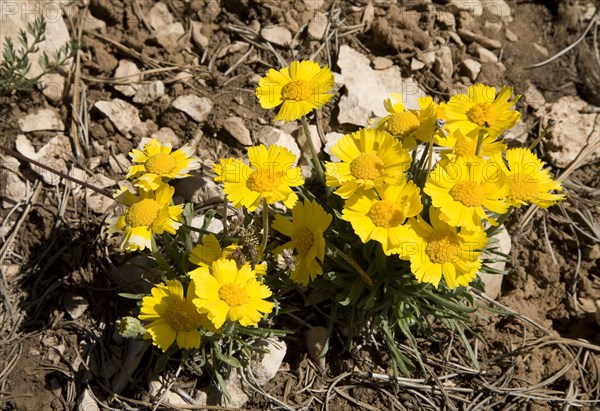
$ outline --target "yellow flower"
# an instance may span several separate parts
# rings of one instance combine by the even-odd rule
[[[186,349],[200,348],[201,336],[199,331],[200,327],[212,329],[212,324],[207,318],[206,314],[199,313],[192,300],[195,296],[196,284],[191,280],[187,290],[187,296],[184,297],[183,285],[178,280],[167,280],[151,289],[151,295],[143,298],[139,316],[140,320],[153,321],[144,327],[155,345],[164,352],[176,341],[179,348]]]
[[[151,248],[152,234],[161,234],[165,231],[174,235],[181,224],[181,215],[183,211],[183,205],[171,205],[174,192],[174,188],[165,183],[161,183],[155,191],[139,191],[139,198],[123,187],[115,194],[115,200],[129,208],[122,215],[108,220],[108,233],[111,234],[120,231],[124,231],[124,238],[121,247],[129,251],[142,250],[146,248]]]
[[[491,137],[495,139],[504,131],[511,128],[519,121],[521,114],[517,111],[511,109],[519,99],[520,95],[516,96],[514,100],[510,100],[513,93],[513,88],[505,86],[496,97],[496,89],[479,83],[468,88],[468,95],[460,94],[453,96],[444,107],[445,117],[447,121],[447,128],[451,133],[460,128],[465,136],[476,139],[481,129],[486,129]]]
[[[470,157],[457,157],[452,161],[441,161],[431,174],[425,185],[424,192],[431,197],[433,206],[440,209],[442,220],[455,227],[462,226],[473,228],[480,226],[483,218],[489,220],[492,224],[496,224],[494,220],[486,215],[484,208],[498,214],[505,214],[510,206],[505,200],[509,192],[509,188],[505,178],[498,164],[490,160],[485,160],[471,155]]]
[[[459,231],[441,220],[437,210],[430,208],[430,225],[419,217],[410,220],[412,237],[407,239],[403,257],[410,260],[411,270],[419,282],[431,283],[437,288],[443,275],[447,286],[451,289],[461,286],[467,286],[475,277],[483,262],[478,258],[487,243],[485,232],[481,226],[476,227],[472,230],[463,228]]]
[[[289,150],[272,144],[268,149],[263,145],[248,148],[248,155],[251,167],[236,159],[222,159],[220,163],[213,166],[217,176],[214,181],[224,181],[224,192],[235,207],[247,207],[250,212],[255,211],[264,197],[269,205],[281,200],[287,208],[292,208],[297,200],[297,196],[290,187],[301,186],[304,182],[299,167],[294,167],[296,158]]]
[[[402,101],[402,95],[398,93],[392,93],[390,98],[384,101],[384,105],[389,115],[381,119],[376,126],[377,129],[385,131],[401,140],[404,147],[411,149],[415,148],[418,140],[429,143],[436,129],[436,123],[438,116],[438,106],[431,97],[423,97],[419,98],[419,102],[420,110],[407,110]]]
[[[241,247],[234,243],[222,248],[216,236],[213,233],[203,236],[201,243],[196,245],[190,254],[189,259],[190,262],[201,267],[208,267],[215,261],[219,259],[235,259],[238,264],[238,269],[240,265],[239,261],[233,256],[236,251],[240,250]],[[256,264],[255,269],[257,275],[266,275],[267,267],[267,263]]]
[[[206,312],[209,318],[217,328],[221,327],[226,320],[237,321],[243,326],[257,326],[264,315],[270,313],[275,303],[264,300],[273,294],[268,287],[257,280],[255,272],[248,263],[238,269],[235,260],[219,260],[213,262],[210,267],[201,267],[190,273],[191,278],[197,283],[196,296],[193,301],[200,312]]]
[[[402,185],[394,185],[378,186],[376,192],[368,192],[361,196],[356,196],[347,201],[343,210],[343,219],[350,222],[356,234],[360,237],[362,242],[366,243],[370,240],[374,240],[380,243],[386,255],[396,253],[406,237],[409,230],[404,224],[409,217],[413,217],[419,214],[423,208],[419,188],[411,181],[410,181]]]
[[[326,163],[326,185],[332,187],[340,187],[334,192],[342,198],[348,198],[358,191],[375,189],[375,185],[384,183],[393,184],[402,184],[405,179],[404,173],[410,167],[411,157],[408,150],[404,149],[401,143],[387,132],[371,129],[362,129],[354,133],[343,136],[331,149],[332,153],[342,161]]]
[[[449,148],[449,150],[444,150],[440,153],[447,155],[450,159],[455,158],[452,156],[474,156],[476,152],[478,137],[466,137],[460,128],[454,132],[446,135],[436,137],[435,143],[440,146]],[[480,157],[488,157],[494,154],[503,152],[506,148],[506,144],[503,143],[488,135],[485,135],[482,142]]]
[[[194,149],[186,145],[173,152],[170,145],[162,145],[155,139],[153,139],[144,145],[143,150],[133,149],[129,154],[134,164],[128,170],[127,178],[136,178],[134,182],[135,185],[145,190],[156,190],[164,179],[182,178],[190,176],[189,171],[199,169],[200,165],[199,160],[193,157]]]
[[[554,194],[549,192],[554,190],[559,191],[563,191],[560,182],[553,180],[548,169],[544,169],[544,163],[533,153],[529,150],[524,148],[516,148],[507,150],[505,154],[508,168],[503,160],[500,153],[494,158],[500,166],[507,178],[510,190],[507,199],[512,206],[519,208],[523,205],[528,204],[534,204],[542,208],[546,208],[566,198],[564,194]]]
[[[314,109],[318,109],[330,100],[335,94],[329,94],[334,84],[333,74],[327,66],[321,67],[318,63],[311,61],[293,61],[290,66],[279,70],[270,69],[265,76],[259,80],[256,94],[262,107],[266,109],[270,109],[282,105],[282,106],[274,120],[294,121],[309,113]]]
[[[295,249],[297,254],[297,262],[291,274],[291,279],[296,282],[306,286],[311,281],[323,273],[320,263],[324,260],[325,250],[325,241],[323,235],[324,231],[328,228],[332,220],[332,216],[326,212],[317,202],[307,201],[303,203],[297,203],[292,210],[292,221],[281,215],[276,215],[271,228],[291,238],[292,240],[275,249],[275,253],[279,253],[285,249]]]

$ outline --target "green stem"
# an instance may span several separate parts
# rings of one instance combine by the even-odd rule
[[[268,205],[265,198],[262,199],[263,211],[263,233],[260,250],[259,256],[259,260],[262,260],[263,258],[267,243],[268,236],[269,230],[269,224]]]
[[[491,237],[496,234],[496,233],[502,226],[504,222],[510,213],[511,212],[505,212],[507,213],[501,215],[496,221],[497,221],[498,225],[494,226],[490,226],[486,231],[486,235],[489,237],[487,238]]]
[[[164,257],[158,248],[154,236],[152,236],[151,241],[151,251],[160,268],[168,273],[171,278],[173,275],[173,271]]]
[[[371,286],[373,285],[373,281],[360,265],[351,257],[338,248],[332,244],[326,245],[338,256],[340,257],[347,263],[359,274],[361,278],[367,285]]]
[[[312,157],[312,161],[318,176],[319,180],[324,184],[325,182],[324,171],[320,162],[318,158],[318,154],[312,140],[311,134],[309,130],[307,121],[306,116],[302,116],[301,121],[303,128],[304,134],[307,140],[311,153]]]
[[[480,156],[480,155],[482,148],[483,141],[485,134],[489,134],[488,133],[487,129],[483,128],[479,130],[477,144],[475,154],[476,156]]]
[[[550,131],[554,126],[556,122],[555,121],[554,119],[550,118],[546,126],[539,135],[534,142],[530,145],[529,150],[531,151]]]

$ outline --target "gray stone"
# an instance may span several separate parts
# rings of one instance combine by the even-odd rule
[[[146,15],[146,19],[150,25],[154,30],[158,31],[173,23],[174,19],[169,10],[168,6],[164,3],[159,1],[154,5]]]
[[[517,35],[513,31],[508,28],[505,28],[505,36],[508,41],[513,42],[517,42],[519,39]]]
[[[133,101],[137,103],[144,104],[148,104],[152,102],[157,100],[165,95],[165,84],[160,80],[158,80],[148,84],[141,85],[133,97]]]
[[[134,128],[145,129],[145,125],[141,122],[137,108],[122,99],[116,98],[110,101],[97,101],[94,105],[94,107],[107,117],[116,128],[124,135],[130,139]]]
[[[524,145],[526,140],[528,136],[529,126],[524,121],[518,121],[512,128],[508,130],[503,134],[504,140],[509,141],[514,141],[518,142],[522,145]]]
[[[308,330],[306,334],[306,340],[307,348],[309,355],[314,362],[318,365],[320,369],[324,369],[326,364],[325,357],[321,355],[324,349],[328,342],[329,335],[327,329],[319,326],[320,327],[313,327]]]
[[[445,11],[438,11],[435,16],[436,18],[436,22],[444,29],[455,31],[456,29],[456,20],[455,16],[451,12]]]
[[[536,51],[543,57],[547,57],[549,56],[549,52],[547,48],[535,42],[534,42],[531,44]]]
[[[189,405],[182,397],[175,393],[167,389],[169,385],[160,377],[151,377],[149,381],[149,392],[151,396],[162,399],[161,401],[165,402],[175,407],[180,406],[184,406]]]
[[[474,82],[477,78],[481,70],[481,63],[475,60],[471,59],[466,59],[462,61],[461,66],[463,72],[470,80]]]
[[[330,156],[331,160],[332,161],[337,162],[342,161],[334,155],[331,151],[331,148],[337,143],[340,138],[344,136],[344,134],[343,133],[335,132],[331,132],[326,134],[325,138],[326,142],[324,150]]]
[[[101,411],[96,401],[92,396],[89,388],[85,388],[83,392],[79,398],[76,405],[76,411]]]
[[[316,11],[308,25],[307,29],[308,35],[311,40],[321,40],[325,33],[328,24],[328,20],[326,15],[320,11]]]
[[[213,217],[210,221],[206,227],[204,227],[206,217],[203,215],[198,215],[193,217],[191,224],[191,226],[200,229],[205,229],[205,230],[215,234],[218,234],[222,232],[224,228],[222,221],[219,218]],[[195,231],[191,232],[191,239],[195,242],[199,241],[199,233]]]
[[[261,354],[257,354],[256,357],[252,358],[249,366],[251,369],[256,382],[261,386],[267,384],[276,374],[280,367],[287,350],[286,343],[275,338],[259,340],[255,345],[256,346],[268,350],[268,353]]]
[[[16,158],[6,155],[0,156],[0,195],[6,199],[2,199],[2,206],[5,208],[10,208],[15,205],[15,204],[25,200],[27,196],[27,185],[19,176],[15,171],[19,170],[20,163]]]
[[[192,40],[201,50],[205,50],[209,44],[209,38],[205,35],[202,32],[203,23],[196,21],[191,21],[192,36]]]
[[[480,17],[483,13],[483,8],[480,0],[450,0],[448,6],[451,11],[456,12],[463,11],[467,11],[475,17]]]
[[[115,79],[125,78],[127,79],[119,80],[125,83],[129,83],[131,84],[115,85],[115,89],[124,95],[129,97],[135,95],[140,86],[137,83],[141,80],[141,76],[139,76],[140,71],[137,66],[134,62],[129,60],[124,59],[120,61],[118,66],[115,71],[114,76]]]
[[[171,147],[178,148],[181,146],[181,140],[177,134],[169,127],[162,127],[150,136],[157,140],[162,144],[170,144]],[[142,147],[151,140],[147,138],[142,138],[139,147]]]
[[[222,188],[212,179],[197,173],[193,173],[190,177],[176,180],[173,184],[176,189],[177,195],[181,196],[188,202],[199,204],[210,201],[219,203],[218,202],[223,199],[223,195]]]
[[[241,144],[245,146],[249,146],[253,144],[250,136],[250,132],[240,117],[228,117],[224,122],[223,126],[225,130]]]
[[[458,29],[458,33],[463,40],[467,43],[477,42],[485,48],[494,50],[502,48],[502,44],[499,40],[491,39],[481,34],[478,34],[466,29]]]
[[[425,67],[426,65],[425,63],[413,57],[411,60],[410,68],[412,72],[417,71],[418,71]]]
[[[72,319],[75,320],[81,317],[85,312],[89,306],[89,301],[82,296],[68,292],[63,295],[63,304],[65,309]]]
[[[305,158],[312,158],[312,156],[308,140],[305,135],[303,127],[299,127],[294,133],[294,136]],[[317,126],[311,124],[308,126],[309,132],[311,136],[311,140],[317,152],[320,152],[323,144],[319,136]]]
[[[483,11],[483,15],[487,20],[494,21],[512,21],[511,12],[511,8],[506,1],[502,0],[482,0]]]
[[[289,150],[296,158],[295,164],[297,164],[301,155],[301,151],[298,145],[292,136],[282,130],[269,126],[263,126],[258,132],[255,139],[260,143],[264,144],[267,148],[272,144],[283,147]]]
[[[536,88],[534,84],[528,81],[527,84],[527,88],[524,94],[524,98],[526,103],[535,110],[539,110],[545,106],[546,102],[544,95]]]
[[[378,70],[383,70],[389,68],[393,66],[393,61],[390,59],[383,57],[378,56],[373,59],[372,63],[373,69]]]
[[[172,104],[173,107],[187,114],[194,120],[200,123],[205,121],[212,110],[213,106],[212,102],[207,97],[199,97],[195,95],[184,95],[178,97]]]
[[[498,61],[498,57],[491,51],[483,47],[479,46],[477,47],[476,48],[476,55],[482,63],[497,63]]]
[[[46,108],[42,108],[18,120],[19,126],[22,132],[44,131],[47,130],[63,131],[65,127],[58,112],[52,109]]]
[[[452,53],[450,47],[446,46],[441,46],[435,53],[435,61],[433,65],[433,69],[434,73],[440,77],[444,81],[449,81],[452,77],[454,69],[454,66],[452,58]]]
[[[479,275],[485,286],[485,294],[490,298],[495,299],[500,295],[502,283],[504,275],[479,272]],[[498,251],[508,255],[510,255],[512,243],[510,236],[505,227],[493,237],[499,242],[493,246]],[[501,271],[505,270],[505,261],[499,261],[488,265],[493,269]],[[497,255],[489,253],[484,253],[485,257],[490,258],[498,259]]]
[[[54,170],[59,171],[65,174],[68,172],[66,162],[72,160],[72,153],[70,139],[63,135],[58,135],[54,137],[46,144],[41,148],[37,152],[29,140],[23,135],[18,135],[15,141],[15,147],[18,152],[29,158],[43,163]],[[41,176],[44,182],[49,185],[55,186],[59,184],[61,179],[57,174],[32,164],[31,169],[36,173]]]
[[[270,26],[262,29],[261,32],[261,36],[267,41],[273,44],[284,47],[290,45],[292,41],[292,34],[287,28],[279,26]]]
[[[160,44],[163,48],[168,49],[178,48],[178,42],[185,34],[185,30],[182,24],[178,22],[166,26],[155,33],[155,38],[158,44]]]

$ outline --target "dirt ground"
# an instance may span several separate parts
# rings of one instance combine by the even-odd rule
[[[88,3],[91,14],[106,24],[103,29],[81,32],[79,75],[90,144],[78,158],[70,155],[66,163],[118,183],[125,175],[115,158],[137,146],[141,138],[169,126],[182,143],[191,142],[205,165],[225,155],[241,156],[246,149],[222,127],[229,116],[240,116],[253,136],[263,125],[272,125],[274,114],[261,109],[254,95],[257,79],[271,67],[279,67],[279,59],[309,58],[324,42],[309,38],[306,28],[316,10],[327,14],[331,37],[315,59],[335,69],[339,47],[345,44],[373,58],[384,57],[400,68],[404,78],[410,76],[435,98],[445,98],[448,93],[473,83],[458,66],[466,58],[478,59],[474,46],[457,42],[456,29],[435,19],[434,11],[446,11],[454,17],[455,25],[502,42],[498,51],[502,65],[483,61],[477,81],[493,85],[509,84],[524,95],[532,84],[550,104],[565,96],[581,96],[591,107],[600,106],[600,61],[595,61],[594,38],[591,34],[569,52],[537,69],[525,68],[556,54],[580,38],[588,22],[581,16],[598,4],[591,1],[508,1],[512,20],[454,10],[450,2],[442,1],[217,0],[165,1],[172,16],[186,31],[167,48],[158,43],[144,18],[155,2],[148,0],[93,0]],[[579,165],[564,181],[567,200],[563,205],[529,215],[527,207],[516,211],[507,222],[513,245],[500,296],[495,301],[475,300],[483,306],[473,317],[473,329],[482,339],[470,338],[479,359],[479,369],[474,368],[456,337],[440,331],[436,341],[420,340],[427,366],[439,375],[457,375],[445,381],[422,380],[422,374],[398,386],[377,375],[391,375],[389,352],[367,337],[347,350],[341,337],[334,337],[323,369],[307,355],[304,325],[295,324],[286,340],[288,351],[278,375],[259,392],[254,392],[243,409],[349,410],[456,409],[466,410],[509,409],[529,410],[600,409],[600,328],[596,304],[600,299],[600,165],[597,161]],[[126,290],[113,273],[130,258],[118,251],[114,240],[107,240],[104,222],[112,207],[97,213],[87,202],[84,191],[70,184],[49,185],[23,161],[16,171],[28,186],[29,200],[0,209],[0,303],[0,408],[6,410],[87,410],[81,399],[86,388],[107,409],[153,409],[157,400],[148,394],[148,377],[157,353],[147,349],[120,396],[112,396],[111,381],[121,368],[128,343],[116,332],[116,320],[130,313],[136,304],[116,295]],[[121,59],[131,59],[145,73],[144,82],[163,80],[166,95],[152,102],[135,105],[147,130],[124,135],[93,106],[98,101],[125,97],[114,87],[114,73]],[[49,99],[39,90],[2,97],[0,108],[0,138],[2,146],[15,151],[20,119],[42,107],[54,107],[70,131],[73,117],[73,72],[67,77],[70,88],[58,102]],[[450,78],[441,78],[433,66],[412,71],[411,60],[432,48],[449,43],[456,68]],[[212,100],[213,109],[200,124],[170,105],[176,96],[192,94]],[[256,32],[268,25],[286,26],[294,37],[294,49],[266,43]],[[338,96],[319,115],[324,132],[356,130],[355,126],[337,124]],[[524,98],[517,104],[529,129],[526,144],[531,143],[539,131],[539,113]],[[208,382],[184,371],[174,386],[188,393]],[[306,324],[328,326],[319,307],[310,306],[302,316]],[[26,134],[35,149],[49,142],[57,132],[39,131]],[[71,13],[69,28],[73,38],[78,38],[78,13]],[[161,405],[161,409],[190,409],[194,407]],[[193,22],[201,23],[200,36],[193,32]],[[521,315],[502,315],[497,311],[508,310]],[[283,328],[292,324],[289,318],[278,325]],[[544,141],[536,150],[544,157]],[[565,171],[553,167],[554,176]]]

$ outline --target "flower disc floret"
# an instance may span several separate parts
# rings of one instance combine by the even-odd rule
[[[461,202],[465,206],[471,207],[482,206],[484,199],[484,192],[480,184],[476,182],[472,181],[460,181],[451,188],[449,192],[452,197],[457,201]]]
[[[132,205],[125,216],[126,223],[132,227],[149,226],[155,221],[162,207],[156,200],[148,198],[140,201]]]
[[[312,247],[314,243],[314,236],[312,232],[309,228],[305,227],[301,227],[294,232],[291,237],[295,247],[300,257],[305,257],[308,253]]]
[[[444,263],[456,261],[460,256],[461,251],[459,238],[455,231],[445,230],[447,231],[436,231],[432,233],[428,240],[426,247],[426,252],[431,261],[435,263]]]
[[[350,163],[350,172],[352,176],[358,179],[373,180],[381,176],[384,168],[384,162],[374,153],[368,152],[370,153],[363,153]]]
[[[307,100],[310,96],[311,92],[311,88],[310,83],[304,80],[300,79],[298,80],[292,81],[287,84],[283,87],[281,92],[283,100],[287,100],[300,101]]]
[[[248,294],[238,285],[233,283],[229,283],[220,287],[219,292],[219,298],[229,305],[231,307],[236,307],[247,303],[248,299]]]
[[[148,172],[160,175],[167,174],[171,173],[177,166],[177,161],[171,156],[167,154],[163,153],[159,153],[149,157],[146,161],[145,166]]]
[[[482,127],[488,128],[487,127],[495,122],[497,114],[496,115],[496,110],[493,104],[488,102],[484,102],[475,105],[467,111],[466,115],[469,120],[474,123]]]
[[[394,202],[384,200],[374,202],[369,212],[369,216],[373,222],[378,227],[389,228],[397,226],[405,221],[406,217],[400,208]]]
[[[416,115],[409,111],[404,111],[406,112],[402,112],[391,114],[385,123],[384,127],[386,131],[393,135],[403,137],[410,135],[417,131],[420,126],[420,121]]]
[[[268,169],[257,169],[251,173],[247,180],[246,184],[249,189],[253,191],[260,192],[264,192],[273,191],[277,189],[281,184],[282,180],[282,174],[279,170],[274,172]]]

